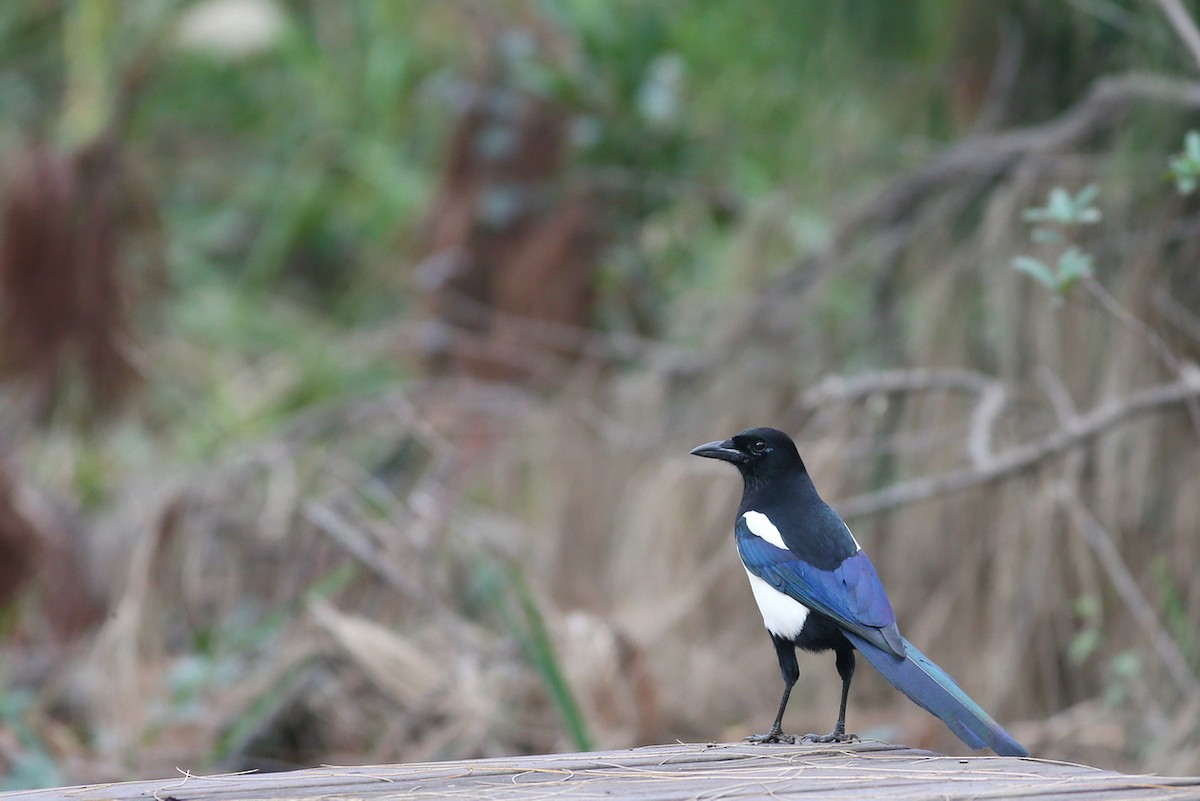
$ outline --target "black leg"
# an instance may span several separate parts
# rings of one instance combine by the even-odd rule
[[[836,649],[836,667],[843,682],[840,703],[839,716],[833,732],[827,735],[808,734],[803,737],[803,741],[820,743],[843,742],[850,742],[858,740],[857,734],[845,734],[845,719],[850,685],[855,671],[855,658],[853,649],[849,647]]]
[[[743,740],[754,743],[796,743],[796,736],[782,733],[782,722],[791,691],[799,676],[799,669],[793,641],[771,635],[776,651],[785,686],[776,718],[769,733],[749,736]]]

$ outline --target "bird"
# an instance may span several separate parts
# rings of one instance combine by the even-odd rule
[[[847,702],[856,664],[855,652],[862,654],[896,689],[941,720],[961,740],[974,749],[989,748],[998,755],[1024,757],[1030,755],[945,672],[900,634],[892,607],[875,568],[840,515],[820,497],[793,440],[782,431],[764,426],[745,430],[728,439],[704,443],[689,453],[734,464],[743,478],[743,492],[735,524],[735,543],[768,633],[774,645],[785,687],[771,731],[745,738],[751,743],[843,743],[858,739],[845,731]],[[796,649],[817,653],[832,650],[842,684],[838,717],[832,733],[797,736],[782,732],[783,717],[799,673]]]

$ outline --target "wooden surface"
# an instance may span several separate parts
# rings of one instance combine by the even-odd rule
[[[858,743],[846,746],[713,744],[682,744],[615,751],[421,764],[321,768],[281,773],[214,776],[182,776],[168,779],[0,794],[2,801],[125,801],[155,799],[162,801],[262,801],[334,801],[398,799],[750,799],[948,799],[1021,798],[1086,800],[1095,799],[1200,799],[1200,779],[1125,775],[1066,763],[999,757],[951,757],[880,743]]]

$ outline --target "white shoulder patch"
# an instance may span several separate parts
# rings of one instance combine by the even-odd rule
[[[847,532],[854,543],[857,552],[862,550],[862,549],[847,524],[843,523],[846,528]]]
[[[750,532],[761,539],[782,549],[788,549],[779,531],[766,515],[756,511],[746,511],[743,516]]]

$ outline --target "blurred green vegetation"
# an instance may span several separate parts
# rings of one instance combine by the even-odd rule
[[[166,239],[172,301],[158,325],[181,328],[195,342],[253,362],[264,352],[289,354],[307,375],[275,413],[285,414],[353,387],[378,385],[396,376],[396,367],[379,358],[345,366],[337,353],[320,354],[321,330],[369,325],[414,311],[409,266],[455,114],[456,93],[499,39],[516,88],[564,102],[574,113],[577,164],[613,174],[621,189],[610,230],[621,232],[604,258],[598,321],[617,327],[649,316],[651,331],[663,333],[669,298],[728,284],[720,265],[732,234],[721,207],[746,214],[784,192],[789,203],[781,234],[815,250],[824,243],[831,218],[880,179],[925,158],[963,129],[953,110],[957,60],[989,57],[1005,27],[1024,20],[1027,52],[1054,65],[1042,70],[1059,104],[1075,98],[1095,74],[1136,66],[1180,66],[1163,25],[1115,3],[1103,11],[1020,1],[995,10],[987,3],[725,2],[714,0],[666,3],[551,0],[501,5],[421,2],[248,3],[250,17],[269,11],[265,38],[238,49],[237,26],[190,44],[179,44],[181,18],[205,5],[163,1],[131,5],[102,1],[93,3],[16,3],[0,9],[0,140],[8,150],[39,132],[68,143],[100,128],[126,69],[146,58],[150,75],[134,98],[127,139],[129,156],[158,204]],[[1028,121],[1052,110],[1040,94],[1010,110],[1011,122]],[[532,45],[532,28],[548,27],[567,55],[549,56]],[[762,278],[786,265],[762,264]],[[186,369],[163,380],[187,383]],[[205,396],[219,414],[221,398]]]

